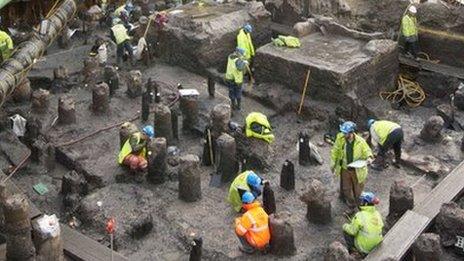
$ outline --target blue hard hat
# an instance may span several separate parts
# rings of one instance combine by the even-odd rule
[[[134,5],[131,3],[127,3],[124,8],[126,10],[129,12],[133,11],[134,9]]]
[[[379,199],[376,197],[374,193],[370,192],[362,192],[359,198],[362,204],[377,204],[379,203]]]
[[[370,129],[372,125],[375,121],[376,120],[371,118],[369,119],[368,120],[367,125],[369,129]]]
[[[248,175],[246,180],[248,185],[249,185],[255,188],[259,188],[262,182],[261,178],[256,174],[254,172],[250,172]]]
[[[343,132],[341,133],[346,134],[350,133],[355,132],[356,128],[356,124],[353,122],[351,121],[347,121],[340,125],[340,132]]]
[[[254,195],[250,192],[249,193],[248,191],[244,193],[241,198],[243,204],[247,204],[252,203],[255,199]]]
[[[142,130],[144,134],[145,134],[151,138],[153,138],[155,135],[154,127],[150,125],[146,125]]]
[[[246,50],[245,49],[240,47],[236,47],[236,52],[241,55],[243,55],[241,56],[245,55]]]
[[[247,64],[247,61],[241,59],[237,59],[235,64],[237,69],[242,71],[243,70],[244,70]]]
[[[253,31],[253,28],[251,24],[248,23],[244,25],[243,28],[245,32],[250,33]]]

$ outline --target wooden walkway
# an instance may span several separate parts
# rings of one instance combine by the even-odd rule
[[[111,260],[111,249],[71,228],[65,224],[61,224],[61,235],[63,242],[64,254],[69,259],[79,261],[106,261]],[[25,193],[10,180],[6,181],[6,187],[8,195],[15,194],[23,194]],[[43,214],[29,199],[30,209],[30,217],[32,221]],[[128,259],[113,250],[113,261],[127,261]],[[0,246],[0,261],[1,259],[2,251],[5,252],[5,245]],[[0,170],[0,180],[7,176]]]
[[[422,59],[418,61],[413,59],[407,58],[403,56],[399,56],[400,65],[401,64],[402,64],[417,68],[423,70],[425,70],[441,74],[447,76],[453,77],[461,79],[464,79],[464,68],[455,67],[443,64],[437,64],[426,60],[422,60]]]
[[[429,226],[432,221],[438,214],[442,204],[452,201],[460,196],[464,193],[464,160],[438,184],[427,196],[423,201],[415,205],[412,211],[407,211],[386,235],[381,245],[367,256],[365,260],[370,260],[374,261],[389,258],[396,260],[400,260],[421,233]]]

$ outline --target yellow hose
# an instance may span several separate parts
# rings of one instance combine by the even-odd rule
[[[392,92],[380,92],[380,99],[385,100],[392,102],[398,103],[403,101],[407,103],[409,107],[415,108],[421,105],[424,100],[425,100],[426,96],[425,92],[417,82],[407,79],[402,75],[400,75],[398,81],[398,89]]]

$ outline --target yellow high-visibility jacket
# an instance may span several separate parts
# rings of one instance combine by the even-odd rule
[[[5,32],[1,30],[0,31],[0,50],[3,60],[5,60],[9,58],[14,47],[13,46],[13,42],[10,36]]]
[[[355,238],[355,246],[357,250],[365,254],[367,254],[371,251],[378,245],[382,242],[383,238],[382,232],[384,225],[380,213],[376,210],[375,206],[360,206],[360,211],[355,215],[350,224],[343,224],[343,230],[347,233]]]
[[[118,164],[122,164],[125,158],[125,157],[134,152],[134,150],[133,146],[134,146],[146,143],[145,142],[142,137],[142,133],[138,132],[137,132],[131,135],[131,137],[127,139],[120,151],[119,155],[118,156]],[[146,155],[146,150],[145,145],[140,151],[139,155],[145,157]]]
[[[246,117],[245,122],[245,133],[247,137],[253,137],[264,140],[265,141],[269,143],[271,143],[274,141],[275,137],[272,133],[272,128],[267,118],[264,114],[257,112],[252,112]],[[252,125],[253,123],[257,123],[257,124],[261,125],[261,132],[259,133],[252,130]]]
[[[126,41],[126,40],[130,40],[130,36],[128,35],[126,27],[122,24],[115,24],[111,29],[113,33],[117,45],[118,45]]]
[[[417,36],[418,34],[417,21],[416,17],[414,17],[408,14],[404,15],[406,16],[403,16],[401,24],[401,31],[403,36],[406,37],[410,37]]]
[[[335,175],[338,176],[341,174],[342,169],[347,169],[346,143],[345,135],[342,133],[338,133],[335,141],[331,151],[331,169],[335,170]],[[353,147],[353,162],[359,160],[367,160],[368,158],[373,156],[372,150],[367,143],[363,138],[356,134],[355,133],[355,137]],[[368,174],[368,169],[366,165],[365,167],[356,169],[356,173],[357,177],[359,183],[363,183],[366,179]]]
[[[373,143],[377,143],[383,146],[389,134],[393,131],[402,127],[398,124],[390,121],[383,120],[381,121],[375,121],[372,125],[370,129],[371,136]]]
[[[238,85],[241,85],[243,82],[243,75],[244,75],[243,71],[238,69],[236,65],[236,63],[239,58],[235,53],[232,53],[228,58],[227,66],[226,70],[225,79],[229,81],[232,81]]]
[[[250,33],[246,33],[243,29],[241,29],[238,34],[237,37],[237,47],[243,48],[245,51],[244,58],[249,61],[251,58],[255,56],[255,52],[254,47],[252,41],[251,35]]]

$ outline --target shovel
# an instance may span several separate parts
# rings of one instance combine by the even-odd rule
[[[209,186],[214,187],[220,187],[222,183],[221,179],[221,175],[222,174],[218,173],[216,166],[219,165],[215,163],[217,162],[218,164],[220,161],[219,156],[220,158],[220,153],[217,153],[216,158],[216,160],[214,160],[213,155],[212,140],[210,131],[208,128],[207,132],[207,136],[209,145],[209,149],[210,159],[212,163],[214,168],[214,172],[212,174],[211,172],[211,177],[210,181]]]

